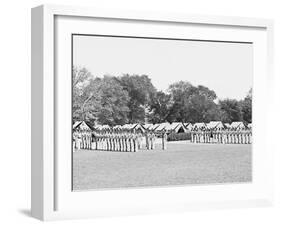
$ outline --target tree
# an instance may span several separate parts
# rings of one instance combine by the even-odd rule
[[[223,99],[225,100],[220,100],[219,103],[220,110],[222,111],[221,116],[221,120],[226,123],[230,123],[234,121],[240,121],[243,119],[242,116],[242,109],[240,104],[239,101],[238,101],[234,99]]]
[[[92,74],[85,68],[80,68],[76,66],[73,66],[72,71],[73,87],[78,88],[82,86],[91,79],[93,78]]]
[[[216,93],[214,92],[216,91],[211,90],[207,87],[200,85],[196,88],[198,88],[198,94],[201,95],[205,96],[208,99],[214,101],[217,97]]]
[[[215,120],[219,120],[224,122],[243,121],[249,123],[252,121],[252,88],[248,93],[246,97],[240,101],[233,99],[227,99],[221,100],[216,104],[217,95],[214,91],[202,85],[194,86],[190,83],[185,81],[180,81],[170,85],[167,93],[161,91],[157,91],[151,82],[150,78],[146,75],[132,75],[126,74],[120,77],[104,76],[103,78],[95,77],[85,68],[73,67],[72,75],[73,83],[73,120],[84,120],[93,125],[97,123],[102,124],[107,124],[111,126],[120,125],[127,123],[143,123],[148,121],[152,123],[171,122],[207,122]]]
[[[98,101],[99,96],[96,84],[96,82],[93,82],[94,78],[92,74],[85,68],[79,68],[74,66],[72,70],[72,84],[73,100],[72,98],[73,104],[73,119],[76,120],[89,120],[91,117],[91,105],[88,104],[92,102]]]
[[[145,115],[145,110],[150,104],[152,99],[156,92],[156,90],[151,81],[147,75],[132,75],[126,74],[118,78],[119,81],[124,90],[128,92],[130,100],[129,99],[128,108],[129,108],[128,117],[130,123],[142,123],[145,121],[146,113]]]
[[[150,113],[148,117],[149,117],[149,121],[152,123],[160,123],[166,121],[170,111],[170,109],[172,105],[171,99],[171,95],[165,93],[161,91],[158,91],[154,96],[151,101],[151,103],[149,107]]]
[[[169,93],[171,94],[173,102],[173,106],[171,107],[170,112],[168,118],[171,121],[196,122],[206,122],[215,119],[218,109],[214,101],[216,99],[216,95],[214,91],[209,89],[206,87],[201,85],[197,87],[193,86],[192,84],[188,82],[181,81],[170,85],[169,89]]]
[[[185,121],[188,121],[193,123],[196,122],[208,122],[213,120],[217,120],[217,116],[219,112],[217,105],[214,103],[213,99],[204,93],[201,93],[199,89],[198,88],[195,92],[186,99],[185,100],[183,112],[184,112],[184,116],[183,117]]]
[[[81,96],[80,97],[80,104],[78,113],[82,114],[81,115],[80,118],[82,119],[80,120],[91,121],[96,121],[97,117],[98,114],[101,108],[101,105],[102,91],[100,88],[102,81],[100,78],[94,78],[96,79],[91,79],[87,85],[83,88],[83,92]]]
[[[183,117],[185,116],[185,112],[184,105],[187,103],[185,102],[193,92],[195,88],[195,87],[191,85],[191,83],[183,81],[179,81],[170,85],[168,89],[168,93],[171,95],[172,101],[172,105],[170,109],[169,113],[167,117],[168,121],[184,121]]]
[[[101,82],[99,87],[101,94],[100,104],[100,108],[97,115],[98,121],[101,124],[107,124],[111,126],[124,124],[128,122],[128,115],[129,111],[128,104],[130,99],[127,91],[123,89],[118,80],[115,77],[105,76],[104,77]]]
[[[250,89],[246,97],[241,102],[242,113],[243,117],[243,121],[247,123],[251,123],[252,121],[252,89]]]
[[[111,125],[122,124],[127,123],[128,119],[127,115],[129,110],[127,106],[129,99],[128,93],[123,88],[115,77],[105,76],[102,78],[94,78],[85,68],[79,69],[76,67],[73,68],[73,120],[82,120],[90,122],[91,126],[97,123]]]

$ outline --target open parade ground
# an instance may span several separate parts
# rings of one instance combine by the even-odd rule
[[[167,150],[161,150],[160,145],[156,145],[156,150],[142,150],[138,152],[118,152],[104,151],[82,150],[73,152],[73,190],[83,190],[132,187],[166,186],[192,184],[240,183],[251,182],[252,176],[252,157],[250,144],[194,144],[187,141],[178,141],[174,142],[168,142],[167,146]]]

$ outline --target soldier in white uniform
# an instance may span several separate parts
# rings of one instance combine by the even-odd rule
[[[104,135],[104,145],[105,145],[104,149],[107,151],[112,151],[111,142],[112,135],[112,131],[111,130],[107,130]]]
[[[151,133],[151,150],[154,150],[155,148],[155,143],[156,137],[154,133]]]
[[[91,148],[92,150],[96,150],[96,141],[95,137],[96,133],[94,130],[91,135],[91,140],[92,144]]]
[[[227,140],[226,142],[227,137],[226,133],[227,133],[226,129],[223,129],[222,132],[222,143],[225,144],[226,144]]]
[[[230,137],[231,132],[230,129],[227,129],[226,133],[226,137],[227,139],[226,143],[229,144],[231,143],[230,139],[231,135]]]
[[[87,145],[87,149],[91,149],[91,135],[90,131],[87,131],[86,135]]]
[[[124,151],[127,152],[129,151],[128,144],[128,135],[126,130],[125,129],[123,136]]]
[[[241,128],[238,132],[238,144],[242,144],[242,131]]]
[[[249,130],[247,130],[247,144],[250,144],[251,142],[251,131]]]
[[[200,140],[199,139],[200,137],[199,132],[200,134],[199,129],[196,129],[195,132],[195,143],[200,143]]]
[[[119,148],[121,152],[125,151],[123,149],[122,136],[122,132],[119,131],[118,136],[119,144]]]
[[[196,127],[193,131],[193,141],[194,143],[198,143],[197,133],[197,129]]]
[[[75,132],[72,132],[72,148],[74,152],[76,148],[75,139]]]
[[[132,150],[134,152],[136,152],[136,147],[137,149],[136,145],[137,147],[136,142],[136,136],[135,132],[132,132],[131,135]]]
[[[105,150],[108,151],[109,151],[109,145],[108,141],[109,143],[108,135],[108,131],[105,131],[104,138],[105,136]]]
[[[101,135],[101,150],[104,150],[104,145],[105,147],[104,142],[104,133],[102,130]]]
[[[109,137],[109,145],[110,151],[115,151],[115,142],[114,144],[115,136],[115,130],[111,130]]]
[[[123,152],[122,137],[122,132],[120,131],[118,131],[118,138],[119,148],[120,152]]]
[[[235,129],[232,129],[231,132],[231,143],[234,144],[235,144]]]
[[[165,131],[162,136],[162,150],[166,150],[167,148],[167,134]]]
[[[140,131],[137,131],[136,136],[136,137],[137,150],[140,150],[141,148],[141,142],[142,136]]]
[[[243,144],[245,143],[245,129],[242,128],[240,131],[240,143]]]
[[[205,143],[209,143],[210,141],[210,136],[209,129],[203,129],[205,128],[201,129],[204,130],[205,135],[206,139],[205,137]]]
[[[83,134],[84,140],[83,138],[84,142],[83,140],[84,145],[83,143],[83,149],[87,149],[87,132],[88,131],[84,130]]]
[[[79,150],[83,148],[81,146],[82,142],[82,138],[81,131],[78,130],[77,133],[77,149]]]
[[[114,141],[115,145],[115,151],[119,151],[119,146],[118,137],[118,133],[115,129],[114,135],[114,139],[115,143]]]
[[[135,150],[134,147],[135,149],[134,142],[134,135],[132,131],[130,131],[130,142],[131,148],[131,152],[135,152]]]
[[[131,152],[132,152],[131,139],[131,135],[129,131],[127,134],[127,143],[128,151]]]
[[[138,137],[135,131],[133,134],[134,151],[135,152],[139,151],[138,150]]]
[[[195,131],[195,143],[199,143],[199,132],[197,128]]]
[[[98,133],[96,130],[93,134],[93,142],[94,144],[93,148],[94,150],[98,150]]]
[[[232,144],[233,142],[233,129],[230,129],[229,132],[229,143]]]
[[[192,137],[191,138],[192,143],[195,143],[195,131],[192,127],[191,134]]]
[[[83,132],[83,149],[87,149],[87,132],[85,129]]]
[[[123,142],[124,138],[124,135],[122,130],[120,133],[120,139],[121,151],[125,151],[124,144],[124,140]]]
[[[121,137],[121,133],[119,130],[117,133],[117,139],[118,147],[118,151],[122,152],[122,146]]]
[[[77,149],[76,145],[76,141],[77,137],[76,139],[77,136],[76,131],[73,131],[72,135],[73,141],[73,146],[72,146],[74,151],[75,150]]]
[[[205,130],[203,129],[201,133],[202,134],[201,137],[201,141],[202,143],[206,143],[206,141],[207,135]]]
[[[150,145],[149,132],[146,132],[145,135],[146,145],[146,149],[149,150],[150,149]]]
[[[123,151],[126,152],[127,152],[127,145],[126,141],[127,143],[126,138],[126,133],[124,130],[122,133],[122,140],[123,146],[122,144],[123,148]]]
[[[232,132],[232,141],[233,139],[232,143],[235,144],[236,142],[236,132],[235,128]]]
[[[198,138],[199,142],[199,143],[203,143],[203,139],[204,131],[202,130],[197,131],[199,132],[198,134],[199,136],[199,140]]]
[[[84,131],[81,131],[81,143],[80,148],[83,149],[84,149],[85,143],[85,138]]]
[[[215,143],[219,143],[220,138],[219,137],[219,131],[216,127],[215,130]]]
[[[218,129],[217,132],[217,143],[221,144],[222,142],[222,133],[221,129]]]
[[[238,128],[235,132],[236,140],[236,144],[240,144],[240,138],[241,130],[239,129]]]

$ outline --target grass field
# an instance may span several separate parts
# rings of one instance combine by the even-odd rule
[[[250,182],[252,178],[251,151],[251,145],[227,144],[229,145],[215,144],[193,144],[185,142],[168,142],[168,150],[162,150],[158,147],[156,150],[142,151],[134,153],[128,152],[87,151],[77,151],[73,153],[73,190],[80,190],[131,187],[154,186],[168,186],[173,185],[196,184],[233,183]]]

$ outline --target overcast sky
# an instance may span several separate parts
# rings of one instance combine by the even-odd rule
[[[190,82],[194,85],[203,85],[215,91],[219,99],[230,98],[241,99],[245,97],[248,91],[252,87],[253,77],[253,51],[252,44],[227,43],[215,42],[189,41],[162,40],[133,38],[102,37],[90,36],[79,36],[75,35],[73,38],[73,65],[81,67],[85,67],[95,76],[101,77],[106,74],[115,76],[119,76],[125,73],[142,75],[145,74],[150,77],[154,86],[159,90],[166,91],[169,85],[173,83],[181,80]]]

